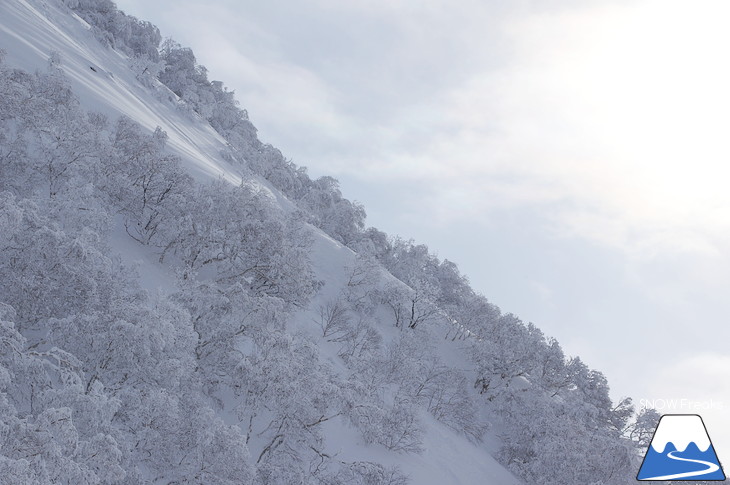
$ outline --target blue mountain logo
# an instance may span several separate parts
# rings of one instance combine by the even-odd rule
[[[644,481],[722,481],[726,478],[701,417],[697,415],[663,415],[660,420],[637,476],[637,480]]]

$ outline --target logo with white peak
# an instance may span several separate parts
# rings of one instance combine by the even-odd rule
[[[661,417],[637,477],[641,481],[671,481],[675,480],[690,481],[722,481],[726,478],[701,417],[697,415],[665,415]]]

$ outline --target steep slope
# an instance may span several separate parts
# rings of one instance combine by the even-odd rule
[[[0,3],[0,48],[6,51],[7,65],[29,71],[46,70],[52,51],[59,54],[61,68],[84,109],[103,113],[112,121],[123,114],[152,132],[158,125],[168,134],[167,148],[180,158],[185,169],[195,179],[203,182],[222,178],[235,186],[243,182],[262,191],[285,212],[291,212],[294,206],[265,180],[232,167],[221,155],[227,148],[227,143],[201,118],[160,99],[138,81],[129,67],[130,60],[126,55],[100,45],[85,22],[54,2],[26,0],[8,0]],[[343,420],[333,420],[326,424],[324,435],[329,449],[337,453],[340,460],[367,460],[385,464],[397,464],[417,484],[502,484],[517,483],[516,479],[490,456],[485,446],[472,443],[424,412],[421,417],[425,432],[422,439],[424,451],[420,454],[392,452],[379,445],[366,445],[356,431]],[[355,263],[354,253],[318,230],[310,227],[313,240],[310,256],[315,274],[325,284],[307,307],[291,314],[287,324],[292,332],[303,332],[317,338],[317,309],[334,298],[346,284],[347,268]],[[138,278],[146,289],[172,293],[177,286],[174,271],[158,261],[158,255],[149,248],[138,244],[126,235],[118,219],[111,238],[112,245],[126,263],[143,262],[138,268]],[[343,369],[338,360],[336,347],[324,340],[317,350],[320,360],[332,363],[333,367]],[[229,424],[237,424],[230,412],[235,400],[230,397],[218,411]],[[264,445],[253,439],[249,445],[253,457],[259,456]],[[442,352],[455,355],[460,352],[455,344],[445,343]],[[399,333],[386,327],[381,331],[386,339],[396,339]]]
[[[151,131],[160,125],[169,135],[168,147],[182,157],[190,173],[200,177],[224,177],[233,183],[240,183],[240,177],[220,158],[220,153],[225,147],[225,142],[208,124],[192,122],[181,113],[173,110],[145,92],[128,66],[129,58],[113,50],[102,48],[94,37],[86,23],[78,17],[63,13],[52,3],[20,1],[3,2],[0,6],[2,17],[2,48],[6,51],[9,64],[32,72],[38,69],[45,69],[50,55],[54,50],[60,53],[64,72],[72,83],[74,91],[86,109],[103,113],[113,119],[121,115],[126,115]]]

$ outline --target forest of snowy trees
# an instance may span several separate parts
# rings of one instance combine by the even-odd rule
[[[435,257],[426,246],[392,237],[365,225],[365,209],[343,197],[333,177],[314,179],[271,146],[260,142],[247,114],[221,82],[210,81],[191,50],[161,36],[156,27],[119,12],[111,0],[64,0],[65,5],[91,25],[101,45],[125,53],[142,86],[194,119],[209,123],[228,143],[226,159],[246,176],[238,187],[222,180],[204,182],[191,177],[167,148],[165,131],[149,132],[127,117],[112,119],[83,109],[64,74],[62,55],[49,52],[48,68],[32,74],[0,63],[0,476],[5,484],[35,484],[407,484],[409,478],[396,466],[340,458],[325,429],[334,420],[356,431],[362,442],[400,456],[422,452],[425,415],[478,444],[493,433],[501,444],[496,459],[528,484],[632,483],[655,418],[651,412],[636,417],[630,398],[612,403],[605,375],[564,354],[558,342],[477,294],[452,262]],[[173,292],[153,294],[141,289],[136,270],[111,250],[110,238],[124,236],[134,241],[175,275]],[[356,253],[325,301],[314,298],[331,282],[317,280],[311,256],[317,228]],[[261,177],[295,204],[293,211],[282,208],[253,177]],[[305,323],[292,319],[306,311],[316,316]]]

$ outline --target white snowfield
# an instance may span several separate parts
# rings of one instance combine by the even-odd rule
[[[223,159],[221,152],[226,149],[226,142],[201,118],[159,100],[150,90],[139,82],[130,68],[127,56],[101,45],[94,37],[87,24],[53,0],[0,0],[0,49],[5,51],[7,65],[30,71],[45,70],[52,51],[60,53],[61,67],[85,109],[103,113],[113,120],[124,114],[151,131],[158,126],[168,133],[168,148],[181,158],[183,166],[198,180],[222,178],[234,184],[240,183],[242,175]],[[424,414],[425,431],[422,454],[397,454],[378,447],[365,445],[345,423],[333,422],[326,427],[328,445],[342,456],[373,460],[385,464],[398,464],[415,485],[506,485],[520,483],[512,474],[496,462],[485,448],[496,444],[476,445]],[[346,265],[353,260],[353,253],[314,228],[315,240],[311,257],[317,276],[328,283],[312,304],[327,300],[327,291],[335,291],[336,275],[342,275]],[[149,290],[170,291],[174,286],[173,277],[154,255],[128,238],[114,242],[114,247],[128,264],[142,259],[139,271],[143,286]],[[291,206],[285,197],[262,180],[251,177],[244,182],[261,185],[287,211]],[[312,325],[312,310],[299,314],[301,326]],[[124,238],[122,230],[117,232],[118,237]]]
[[[712,445],[702,421],[701,417],[697,415],[665,415],[661,419],[650,446],[658,453],[663,453],[666,446],[671,441],[679,452],[683,452],[691,442],[694,442],[703,453]]]

